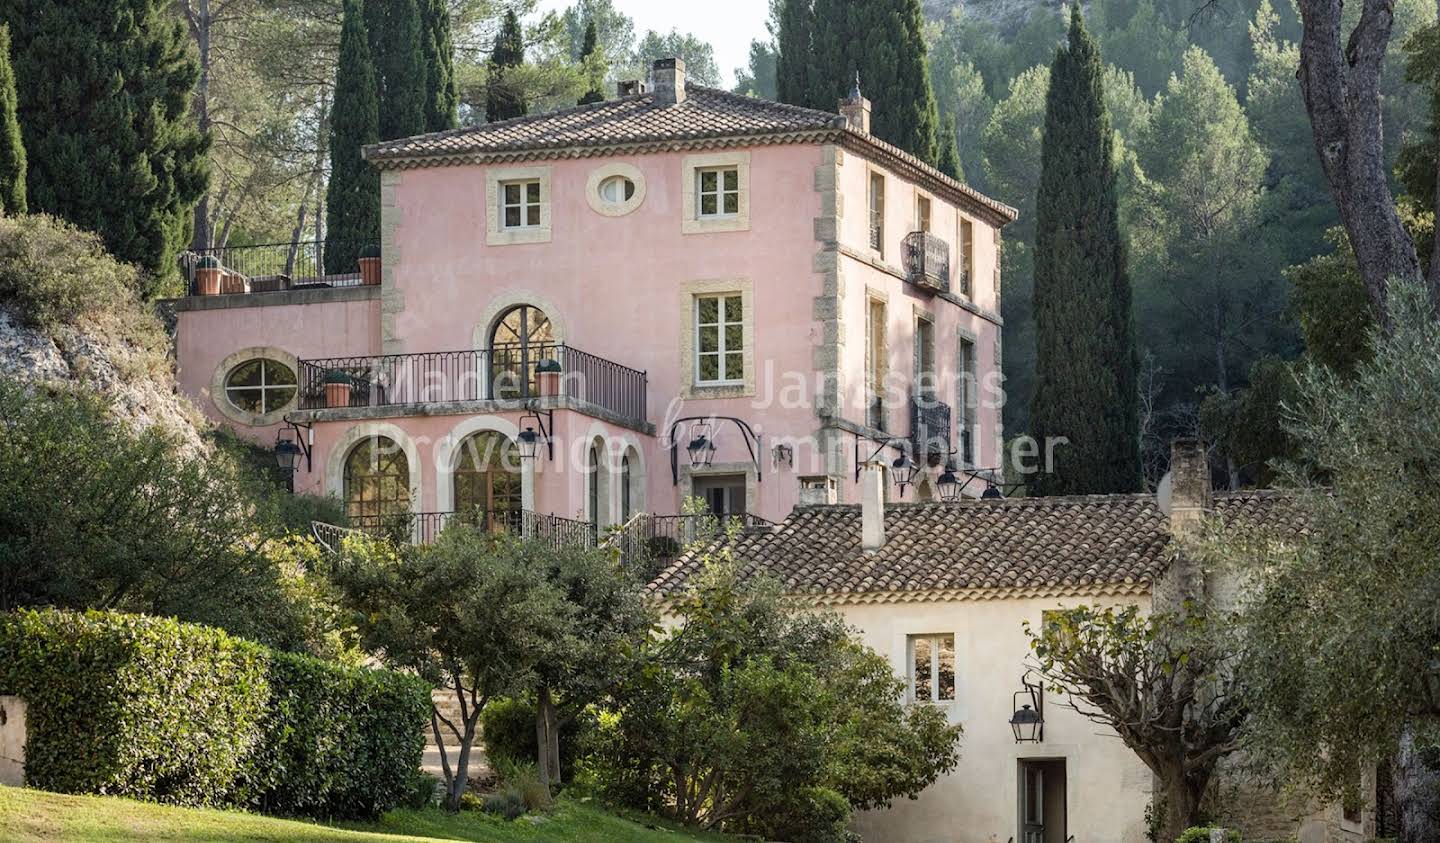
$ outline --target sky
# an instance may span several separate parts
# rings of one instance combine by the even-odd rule
[[[727,86],[734,84],[734,68],[747,66],[750,40],[766,36],[765,23],[768,12],[768,0],[613,0],[615,8],[634,19],[637,40],[648,29],[666,33],[672,28],[691,33],[711,44],[714,49],[717,63]],[[540,0],[540,11],[560,11],[573,4],[573,0]]]

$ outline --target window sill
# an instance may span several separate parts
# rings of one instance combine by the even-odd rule
[[[688,399],[710,399],[751,397],[755,394],[753,388],[748,382],[736,382],[732,383],[706,384],[695,384],[686,386],[682,391],[682,397]]]
[[[696,234],[741,231],[748,231],[750,227],[749,215],[744,213],[726,216],[686,218],[682,224],[682,234]]]
[[[487,246],[497,246],[551,242],[551,230],[549,226],[501,229],[487,235]]]

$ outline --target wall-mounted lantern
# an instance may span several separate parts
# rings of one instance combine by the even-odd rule
[[[691,467],[695,469],[711,466],[717,449],[713,425],[729,422],[739,432],[756,471],[757,483],[763,479],[763,464],[764,454],[761,437],[748,423],[739,418],[722,416],[676,418],[670,425],[668,437],[673,485],[679,485],[679,468],[678,459],[679,441],[675,438],[682,424],[693,422],[690,429],[690,439],[686,448]]]
[[[697,424],[691,429],[692,437],[686,448],[692,468],[708,467],[712,464],[717,447],[714,441],[710,424]]]
[[[1043,684],[1028,682],[1029,672],[1022,676],[1022,689],[1012,694],[1013,715],[1009,721],[1017,743],[1033,742],[1038,743],[1044,741],[1043,700]],[[1021,703],[1022,697],[1029,699],[1030,703]]]
[[[539,446],[544,445],[547,449],[547,457],[553,462],[553,440],[551,433],[553,426],[553,411],[546,411],[544,416],[533,410],[520,418],[521,429],[517,436],[521,460],[533,460],[537,457]],[[550,425],[545,424],[547,416],[550,420]]]
[[[955,470],[953,463],[947,463],[944,469],[937,478],[936,483],[941,499],[945,501],[955,501],[961,499],[964,486],[961,482]]]
[[[277,466],[286,473],[287,490],[294,492],[294,475],[299,469],[301,457],[304,457],[307,472],[312,470],[311,463],[312,452],[309,437],[311,427],[286,420],[286,426],[279,429],[274,450]],[[308,434],[302,437],[299,430],[303,426]]]
[[[903,497],[907,486],[913,485],[920,473],[920,467],[910,459],[908,454],[903,452],[890,464],[899,497]]]

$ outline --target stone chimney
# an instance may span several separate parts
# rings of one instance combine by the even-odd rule
[[[838,502],[838,493],[836,481],[833,477],[821,475],[819,476],[808,476],[800,478],[800,490],[799,505],[806,506],[831,505]]]
[[[1170,524],[1172,533],[1178,535],[1195,529],[1213,505],[1210,471],[1205,449],[1201,441],[1194,438],[1181,438],[1173,441],[1170,469]]]
[[[865,463],[860,475],[862,527],[862,549],[867,553],[872,553],[884,546],[886,540],[885,531],[885,469],[883,463],[876,461]]]
[[[1158,496],[1163,506],[1168,497],[1169,528],[1172,538],[1172,549],[1176,546],[1175,541],[1197,530],[1205,516],[1213,507],[1210,473],[1205,448],[1200,440],[1191,438],[1173,440],[1170,471],[1162,481]],[[1206,574],[1199,561],[1183,553],[1177,553],[1166,572],[1155,585],[1152,600],[1156,609],[1162,611],[1180,611],[1187,601],[1200,602],[1207,598]]]
[[[652,79],[654,87],[654,100],[657,105],[672,105],[684,102],[686,98],[686,81],[685,64],[682,58],[674,57],[655,60],[652,70]]]
[[[644,82],[640,80],[624,80],[617,82],[617,95],[621,98],[645,93],[647,88]]]
[[[839,101],[838,109],[840,114],[845,118],[846,125],[850,128],[863,134],[870,134],[871,102],[862,95],[860,89],[860,78],[857,70],[853,87],[848,97]]]

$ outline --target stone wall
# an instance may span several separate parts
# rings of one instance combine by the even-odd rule
[[[24,775],[27,707],[24,700],[15,696],[0,696],[0,785],[18,787],[24,785]]]

